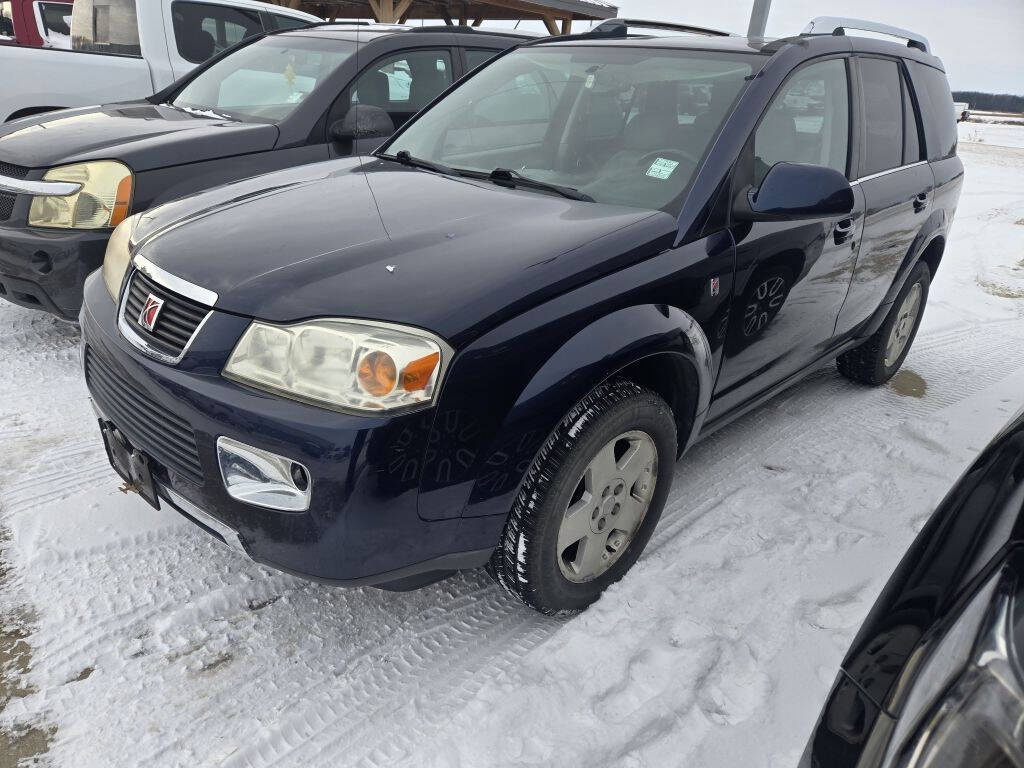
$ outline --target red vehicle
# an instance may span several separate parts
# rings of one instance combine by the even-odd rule
[[[35,47],[71,48],[70,25],[73,0],[0,0],[0,45],[17,45]]]

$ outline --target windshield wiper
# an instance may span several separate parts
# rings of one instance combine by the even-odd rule
[[[575,188],[546,182],[527,177],[514,170],[500,167],[492,170],[488,176],[490,180],[500,185],[515,187],[520,186],[553,192],[569,199],[587,202],[594,202],[593,198]]]
[[[394,156],[381,153],[374,153],[374,155],[383,159],[391,160],[410,167],[415,167],[433,171],[445,175],[458,175],[459,173],[456,169],[440,164],[412,156],[407,150],[400,150]]]

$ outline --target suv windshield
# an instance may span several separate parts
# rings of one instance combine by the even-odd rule
[[[199,74],[181,90],[170,104],[177,107],[245,121],[274,122],[284,119],[326,78],[330,76],[355,50],[356,44],[352,42],[290,35],[263,38],[231,54]]]
[[[761,56],[650,48],[560,46],[522,48],[490,64],[417,119],[384,150],[391,156],[404,151],[414,158],[464,171],[490,173],[498,168],[516,172],[512,175],[574,189],[598,202],[672,211],[678,206],[705,154]],[[508,175],[503,171],[496,176],[508,185]]]

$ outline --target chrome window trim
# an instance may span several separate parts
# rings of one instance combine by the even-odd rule
[[[862,177],[850,182],[851,186],[855,185],[901,171],[923,165],[927,165],[929,161],[926,160],[899,166]]]
[[[0,190],[21,194],[26,194],[36,196],[52,196],[63,197],[75,194],[81,190],[82,185],[78,183],[64,182],[29,181],[0,176]]]
[[[215,306],[219,297],[217,293],[180,278],[162,269],[140,254],[133,257],[133,265],[149,278],[163,287],[173,292],[211,308]]]
[[[137,269],[130,272],[122,290],[118,315],[118,328],[123,338],[138,350],[157,361],[172,365],[177,365],[187,353],[191,345],[213,313],[212,306],[196,327],[193,333],[183,347],[179,355],[173,356],[152,348],[146,338],[142,336],[131,326],[126,317],[127,302],[131,287],[131,282],[136,272],[141,272],[163,288],[173,290],[171,286],[164,284],[161,280],[141,269]],[[163,270],[159,270],[162,275],[168,275]],[[141,257],[136,257],[137,262]]]

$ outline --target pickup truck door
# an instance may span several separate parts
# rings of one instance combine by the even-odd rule
[[[863,196],[855,189],[855,208],[850,214],[793,220],[733,224],[732,229],[736,244],[736,274],[723,354],[709,419],[734,409],[824,356],[834,341],[834,328],[850,286],[863,224]],[[782,85],[760,121],[737,166],[734,190],[758,185],[772,165],[782,161],[818,164],[846,172],[851,167],[850,126],[855,115],[851,114],[849,59],[841,56],[812,62],[797,69]]]
[[[264,31],[259,11],[220,2],[204,2],[200,0],[164,0],[162,13],[170,68],[172,76],[168,83],[181,77],[206,60],[235,44]]]

